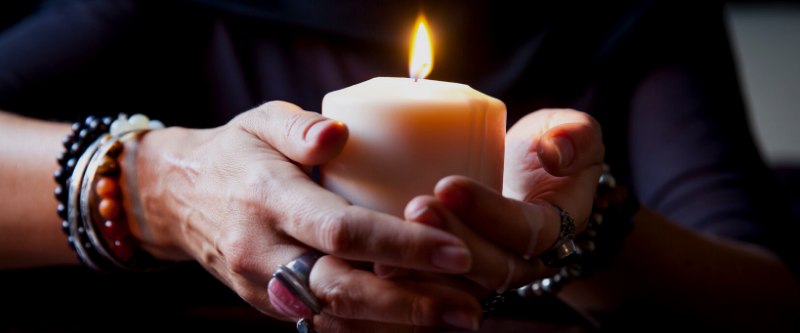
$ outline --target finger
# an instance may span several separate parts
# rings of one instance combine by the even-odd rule
[[[269,185],[280,188],[283,195],[269,197],[268,206],[282,209],[267,209],[268,214],[277,215],[278,228],[297,240],[321,251],[344,259],[380,263],[403,268],[420,269],[456,274],[468,271],[471,265],[471,254],[463,241],[444,231],[416,223],[409,223],[396,217],[349,204],[345,199],[320,187],[304,176],[293,179],[283,178],[279,180],[273,180]]]
[[[476,330],[479,326],[482,316],[482,310],[476,299],[469,294],[451,287],[432,283],[403,280],[383,280],[369,272],[355,269],[344,261],[332,256],[322,256],[313,267],[310,277],[310,289],[323,306],[323,316],[384,322],[417,326],[435,326],[452,325],[460,328]]]
[[[483,287],[476,283],[462,276],[430,272],[417,270],[409,271],[408,279],[421,282],[429,282],[449,286],[468,293],[477,299],[482,299],[490,296],[492,291]]]
[[[582,112],[566,109],[548,109],[534,112],[521,119],[510,129],[507,136],[506,163],[512,165],[516,165],[523,160],[529,160],[526,155],[535,154],[538,158],[535,164],[540,164],[549,173],[555,176],[567,176],[581,171],[591,165],[602,163],[605,149],[603,145],[601,128],[599,124],[592,116]],[[525,161],[524,165],[535,161]]]
[[[442,225],[444,230],[456,236],[465,242],[473,255],[472,269],[462,275],[486,289],[500,293],[511,288],[518,287],[533,280],[540,275],[545,269],[541,262],[525,260],[500,244],[503,242],[496,242],[491,240],[464,223],[461,218],[452,213],[441,201],[431,195],[422,195],[411,200],[406,208],[406,212],[414,212],[420,210],[427,210],[435,214]],[[493,226],[497,227],[497,223],[488,222]]]
[[[599,131],[589,125],[578,123],[568,123],[553,127],[541,137],[537,145],[537,152],[540,162],[548,173],[557,176],[567,176],[584,170],[591,165],[602,163],[604,152],[602,138],[598,138]]]
[[[344,146],[348,138],[348,128],[341,122],[329,119],[315,112],[304,111],[295,105],[284,102],[276,101],[266,103],[250,112],[243,114],[237,123],[244,130],[270,145],[293,161],[306,165],[319,165],[338,155]]]
[[[442,179],[436,186],[434,192],[436,196],[447,208],[451,210],[474,230],[487,238],[508,248],[525,257],[535,257],[547,250],[557,241],[560,231],[560,216],[552,204],[539,200],[528,203],[503,197],[501,194],[469,178],[460,176],[453,176]]]
[[[438,273],[416,270],[411,270],[392,267],[388,267],[378,264],[375,271],[378,276],[382,278],[408,278],[417,281],[433,282],[438,284],[451,286],[455,288],[469,293],[479,299],[489,296],[491,291],[481,286],[476,283],[461,276]],[[431,201],[432,197],[428,196],[420,196],[420,199],[409,203],[406,208],[404,214],[407,221],[424,224],[443,230],[446,226],[434,209],[424,203]],[[388,276],[380,276],[385,272],[389,272]]]
[[[420,209],[409,211],[407,208],[405,212],[405,217],[407,221],[419,223],[433,227],[441,230],[444,227],[443,222],[439,219],[437,214],[426,206],[424,206]],[[386,279],[393,279],[406,278],[411,276],[412,270],[407,269],[380,264],[376,263],[373,267],[373,270],[378,277]]]
[[[340,325],[346,327],[383,328],[401,332],[412,326],[450,326],[475,330],[479,326],[482,316],[482,310],[476,300],[468,294],[448,286],[414,281],[395,282],[380,279],[370,272],[357,269],[345,261],[331,256],[324,256],[317,261],[309,275],[309,291],[319,299],[322,306],[322,315],[316,315],[276,279],[267,281],[239,276],[233,279],[231,286],[246,302],[278,319],[289,320],[300,318],[313,318],[316,326],[322,332],[328,332]],[[270,255],[271,260],[286,264],[305,250],[301,247],[287,246]]]

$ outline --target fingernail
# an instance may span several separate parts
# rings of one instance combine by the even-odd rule
[[[442,228],[443,224],[438,215],[429,206],[425,206],[413,213],[409,216],[409,220],[431,226],[437,228]]]
[[[444,310],[442,316],[443,321],[449,325],[451,325],[460,328],[476,331],[479,329],[479,319],[476,317],[471,315],[469,311],[464,309],[451,307]]]
[[[468,249],[462,247],[452,246],[442,246],[435,250],[431,258],[432,264],[447,271],[454,273],[463,273],[469,271],[471,264],[471,255]]]
[[[575,153],[574,148],[572,144],[569,139],[562,136],[553,136],[550,140],[557,152],[559,157],[559,168],[563,168],[567,166],[571,163],[574,158]]]
[[[310,318],[314,315],[310,308],[306,305],[282,284],[276,279],[274,278],[270,280],[268,287],[268,293],[269,299],[274,308],[282,314],[294,318]]]
[[[397,268],[395,267],[388,266],[376,264],[372,267],[374,272],[379,278],[385,278],[389,277],[395,273],[396,271],[397,273]]]
[[[449,208],[466,208],[469,204],[469,197],[464,188],[458,185],[456,185],[454,181],[441,181],[435,186],[434,192],[439,199]]]
[[[329,120],[322,120],[313,124],[305,133],[304,140],[309,141],[316,141],[320,135],[320,134],[325,128],[329,126]]]

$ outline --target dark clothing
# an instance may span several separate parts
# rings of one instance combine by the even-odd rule
[[[222,125],[236,115],[269,100],[287,100],[307,110],[319,110],[324,94],[379,76],[408,76],[408,46],[417,12],[424,12],[432,28],[436,64],[429,79],[466,83],[507,103],[509,126],[524,115],[540,108],[569,107],[588,112],[602,123],[607,152],[606,159],[616,173],[629,176],[639,200],[683,226],[711,234],[758,243],[772,249],[793,266],[795,258],[781,246],[796,227],[791,218],[787,201],[768,169],[763,164],[751,139],[724,30],[721,5],[649,1],[625,1],[609,4],[587,1],[526,4],[471,1],[403,2],[331,1],[307,0],[261,2],[244,0],[228,1],[61,0],[29,5],[31,10],[5,11],[0,26],[8,26],[0,35],[0,109],[46,119],[72,120],[80,114],[144,113],[169,125],[204,127]],[[231,305],[238,301],[235,296],[219,296]],[[225,287],[217,286],[211,289],[222,295]],[[195,276],[200,269],[192,268],[186,276]],[[198,296],[195,305],[211,301]]]

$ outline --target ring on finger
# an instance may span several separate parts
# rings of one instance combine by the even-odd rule
[[[309,280],[311,270],[316,262],[322,255],[315,252],[308,252],[297,257],[285,265],[278,265],[273,272],[273,277],[270,282],[268,288],[270,301],[275,309],[287,316],[301,319],[297,322],[297,328],[299,332],[313,332],[310,319],[316,314],[320,314],[322,309],[320,302],[310,291]]]
[[[562,267],[569,263],[575,256],[576,248],[574,243],[575,231],[575,227],[574,220],[568,212],[554,205],[553,207],[559,212],[561,227],[559,237],[553,246],[539,256],[545,265],[552,268]]]

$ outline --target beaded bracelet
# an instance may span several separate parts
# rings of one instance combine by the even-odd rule
[[[574,279],[587,279],[595,270],[607,268],[611,265],[614,255],[622,249],[624,237],[631,232],[633,225],[631,217],[639,210],[639,203],[629,191],[630,187],[627,182],[620,185],[604,165],[604,172],[599,180],[597,194],[591,216],[584,233],[576,237],[577,258],[571,263],[563,267],[553,276],[548,278],[537,280],[516,290],[517,294],[521,297],[526,298],[541,296],[545,293],[554,294],[558,292],[564,284]]]
[[[94,270],[107,272],[120,270],[139,271],[147,271],[162,268],[172,263],[157,260],[136,246],[136,241],[131,235],[127,219],[121,206],[122,195],[117,179],[120,175],[120,168],[116,158],[122,153],[124,141],[135,139],[143,131],[164,128],[164,124],[156,120],[149,120],[146,116],[138,114],[128,118],[123,113],[115,121],[110,117],[98,118],[94,116],[87,117],[84,121],[72,124],[73,134],[65,137],[61,140],[68,149],[58,155],[57,160],[63,168],[56,171],[55,176],[58,186],[55,191],[60,203],[57,210],[62,219],[62,229],[68,236],[69,246],[76,251],[80,260],[87,266]],[[95,221],[105,221],[99,226]]]
[[[604,169],[598,183],[597,192],[591,216],[585,231],[576,237],[575,242],[577,259],[561,268],[554,276],[538,280],[517,289],[501,294],[493,293],[488,297],[480,300],[483,312],[484,318],[488,317],[505,302],[507,296],[516,295],[523,298],[530,298],[536,296],[542,296],[546,293],[554,294],[560,290],[564,283],[576,278],[587,279],[594,270],[607,268],[611,263],[613,256],[621,250],[624,237],[632,230],[633,224],[631,217],[639,210],[639,204],[635,197],[629,193],[629,183],[619,184],[611,174],[608,166],[604,164]]]

